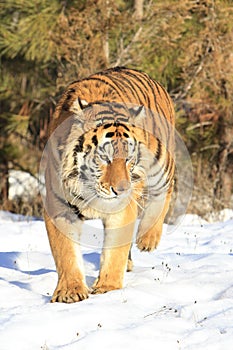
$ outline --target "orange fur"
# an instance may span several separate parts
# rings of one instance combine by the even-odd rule
[[[80,215],[87,218],[99,218],[104,222],[105,234],[104,245],[101,260],[99,276],[92,288],[92,293],[103,293],[110,290],[122,288],[125,270],[132,270],[132,261],[129,255],[135,222],[141,209],[146,205],[139,228],[137,243],[139,249],[151,251],[157,246],[161,237],[163,224],[170,202],[173,184],[174,166],[171,155],[173,151],[173,137],[172,132],[167,144],[171,145],[169,150],[152,135],[128,123],[126,127],[112,124],[107,131],[111,134],[116,148],[107,164],[102,161],[100,166],[101,174],[97,188],[103,198],[108,198],[109,207],[101,209],[101,201],[97,199],[94,206],[80,207]],[[125,104],[142,105],[163,115],[171,125],[174,125],[174,113],[171,101],[167,93],[161,86],[150,79],[146,74],[124,68],[115,68],[92,76],[86,79],[72,83],[65,91],[58,104],[53,118],[50,125],[50,136],[62,122],[73,115],[77,115],[87,105],[108,101],[112,103],[119,102]],[[58,283],[51,301],[66,302],[74,302],[82,300],[88,297],[88,287],[86,286],[82,263],[82,258],[78,241],[71,238],[76,230],[77,235],[81,234],[82,221],[78,217],[76,227],[66,218],[62,218],[62,213],[65,209],[60,202],[59,211],[54,209],[58,200],[54,192],[59,187],[58,183],[60,179],[54,180],[52,174],[52,165],[49,165],[47,171],[47,205],[45,215],[45,221],[52,253],[55,261],[58,274]],[[160,146],[160,158],[157,166],[161,167],[170,162],[165,172],[170,184],[165,193],[152,203],[145,204],[147,199],[143,194],[146,184],[146,174],[139,171],[138,179],[133,186],[132,174],[134,163],[130,160],[126,162],[127,152],[124,148],[124,143],[119,135],[126,134],[125,142],[131,137],[140,141],[143,149],[149,149],[148,157],[154,155]],[[96,137],[95,145],[100,142],[102,137],[108,137],[105,130],[105,126],[95,126],[95,119],[90,115],[90,120],[93,124],[93,128],[86,132],[83,143],[79,147],[86,151]],[[68,141],[69,147],[67,153],[67,158],[64,162],[68,175],[74,160],[68,157],[74,149],[72,142],[77,142],[78,137],[70,133]],[[122,196],[118,206],[112,203],[118,195]],[[153,119],[146,125],[154,129]],[[72,202],[68,189],[67,200]],[[160,128],[161,121],[157,120]],[[127,194],[131,190],[131,197]],[[111,211],[112,204],[115,209]],[[61,216],[59,223],[57,217]],[[65,178],[64,184],[68,183]],[[132,92],[133,87],[136,92]]]

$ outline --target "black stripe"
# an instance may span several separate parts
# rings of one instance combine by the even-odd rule
[[[166,165],[164,171],[166,173],[167,173],[170,166],[171,161],[171,157],[169,152],[167,152],[166,155]]]
[[[174,176],[173,172],[174,170],[174,165],[175,163],[173,158],[170,154],[170,151],[169,154],[170,163],[169,161],[169,167],[167,167],[168,174],[167,175],[170,179],[170,177],[173,178]]]
[[[159,88],[163,87],[157,82],[158,81],[152,80],[153,81],[153,85],[154,85],[157,92],[160,97],[161,97],[161,89]]]
[[[113,122],[114,120],[115,119],[111,116],[107,117],[106,115],[106,117],[98,118],[96,120],[97,123],[100,122],[100,124],[95,124],[98,126],[102,126],[106,124],[109,124],[109,122]]]
[[[156,94],[156,90],[159,92],[157,84],[157,82],[152,79],[147,75],[143,73],[141,73],[144,79],[143,83],[141,80],[141,82],[147,93],[147,95],[148,109],[152,111],[152,119],[153,129],[154,131],[156,127],[157,128],[154,112],[157,112],[158,116],[160,115],[158,105]],[[153,97],[154,104],[155,106],[155,111],[153,107],[153,111],[152,109],[150,99],[148,95],[148,90],[150,90],[151,94]]]
[[[77,164],[77,153],[75,150],[73,153],[73,165],[76,166]]]
[[[79,174],[77,169],[73,169],[75,170],[72,170],[68,176],[68,180],[69,179],[77,178]]]
[[[160,158],[162,153],[162,144],[160,140],[158,138],[157,140],[158,144],[157,146],[156,155],[155,153],[156,160],[157,162]]]
[[[171,181],[171,179],[167,178],[165,182],[161,187],[157,188],[155,188],[156,193],[157,192],[163,190],[168,190],[166,189],[170,186],[167,185],[170,185]],[[159,183],[158,181],[157,185]],[[154,185],[153,187],[155,187]]]
[[[74,148],[74,152],[77,152],[78,153],[83,151],[83,146],[85,139],[85,137],[83,133],[78,139],[78,143],[76,144]]]
[[[83,170],[82,172],[81,170],[79,178],[82,180],[88,180],[88,178]]]
[[[111,87],[113,91],[117,93],[119,97],[121,97],[121,93],[119,93],[118,89],[117,91],[117,86],[112,84],[108,81],[104,80],[106,79],[102,79],[99,77],[95,77],[91,76],[91,77],[85,79],[85,80],[90,81],[96,81],[101,82],[101,83]],[[110,77],[107,75],[103,74],[102,76],[107,78],[109,80]]]
[[[132,84],[129,80],[127,85],[126,83],[125,85],[126,81],[124,77],[122,73],[121,75],[115,75],[109,76],[109,77],[116,86],[119,87],[119,88],[121,92],[121,99],[122,101],[125,100],[125,96],[130,102],[130,97],[128,93],[130,90],[133,95],[135,91],[133,87],[132,89]]]
[[[56,197],[54,198],[63,204],[63,205],[67,205],[67,201],[57,193],[54,191],[53,187],[52,185],[52,189],[53,193],[52,191],[54,197]]]
[[[144,89],[146,95],[145,99],[148,103],[148,108],[152,108],[150,106],[150,100],[148,95],[149,89],[155,100],[155,103],[157,103],[156,100],[156,96],[154,86],[155,83],[156,85],[156,82],[146,74],[141,72],[140,71],[138,75],[136,75],[132,73],[132,76],[135,76],[140,83],[141,83]]]
[[[102,128],[106,129],[112,127],[114,125],[111,123],[109,123],[102,126],[104,127]]]
[[[170,123],[166,117],[166,115],[163,109],[160,105],[158,105],[158,109],[159,109],[161,113],[159,113],[160,119],[160,123],[163,128],[164,132],[165,130],[166,136],[166,141],[168,141],[169,137],[169,127]]]
[[[69,207],[72,209],[79,219],[83,221],[85,220],[85,216],[81,213],[80,209],[75,205],[72,205],[69,201],[68,203]]]
[[[132,98],[130,94],[128,92],[130,91],[131,93],[138,102],[139,100],[139,104],[141,104],[141,102],[138,95],[134,85],[133,82],[125,77],[121,76],[120,78],[114,76],[114,78],[112,79],[115,83],[115,84],[121,88],[123,95],[123,96],[122,100],[125,100],[125,96],[127,98],[128,102],[132,102]]]
[[[105,136],[106,138],[110,138],[114,136],[115,132],[108,132]]]
[[[170,175],[171,175],[172,168],[171,166],[168,175],[167,172],[169,166],[166,157],[165,161],[160,168],[156,173],[150,175],[149,178],[151,178],[156,177],[161,171],[162,173],[160,177],[156,183],[156,184],[153,185],[149,187],[153,187],[152,186],[156,189],[156,192],[165,187],[167,187],[167,185],[172,179]],[[161,187],[157,188],[156,187],[162,180],[164,177],[166,173],[166,175],[166,182]],[[170,156],[169,154],[169,159],[173,159]],[[166,167],[164,169],[164,167],[166,163]]]
[[[92,138],[92,141],[96,147],[98,144],[97,136],[95,134]]]
[[[143,103],[141,100],[135,88],[135,87],[134,88],[134,90],[137,94],[137,99],[139,103],[139,105],[143,104],[145,107],[145,102],[148,108],[150,107],[148,92],[148,87],[145,85],[144,80],[140,79],[139,75],[134,73],[135,72],[129,71],[125,71],[127,72],[123,72],[131,78],[131,84],[132,84],[138,88],[138,89],[141,93],[145,101]],[[138,82],[143,86],[141,86],[136,82]],[[144,75],[143,78],[145,78]],[[144,89],[141,88],[143,87]]]
[[[157,85],[161,88],[165,95],[166,99],[167,106],[170,108],[168,108],[170,111],[170,117],[172,116],[173,112],[173,110],[170,96],[169,95],[162,85],[158,82],[157,81]]]
[[[73,93],[77,90],[74,88],[70,88],[69,87],[68,92]]]
[[[88,168],[86,164],[84,164],[80,166],[80,170],[82,171],[86,171]]]
[[[99,111],[94,115],[96,115],[96,119],[98,119],[99,116],[100,118],[103,114],[104,116],[108,115],[112,116],[113,112],[114,111],[109,110],[111,109],[109,107],[108,109]]]
[[[120,126],[124,128],[128,131],[130,131],[130,130],[126,125],[122,123],[114,122],[113,126],[117,126],[115,127]]]

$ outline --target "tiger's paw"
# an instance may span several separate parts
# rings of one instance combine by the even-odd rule
[[[156,232],[150,231],[142,235],[139,234],[136,241],[138,249],[141,251],[148,251],[148,252],[152,251],[157,248],[158,245],[161,237],[161,234],[157,234]]]
[[[133,270],[133,261],[130,259],[128,259],[127,266],[127,270],[125,271],[130,272]]]
[[[72,284],[63,285],[65,284],[59,285],[59,283],[57,287],[54,292],[54,293],[50,302],[52,303],[57,302],[71,303],[78,302],[80,301],[88,298],[88,287],[84,285],[80,285],[80,283],[70,283]]]
[[[102,284],[100,280],[97,280],[94,284],[91,289],[91,294],[103,294],[110,291],[120,289],[122,288],[122,285],[119,283],[114,282],[110,284],[111,283],[106,284],[106,282]]]

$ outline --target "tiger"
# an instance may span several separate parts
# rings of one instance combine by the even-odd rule
[[[164,87],[142,71],[125,67],[110,68],[73,82],[66,88],[57,105],[49,127],[49,148],[46,170],[46,195],[44,216],[48,237],[58,276],[58,282],[50,302],[61,302],[72,303],[86,299],[91,294],[99,294],[123,288],[125,272],[131,270],[133,265],[131,255],[135,223],[139,222],[137,231],[136,244],[140,251],[151,251],[156,248],[161,238],[163,225],[171,200],[173,190],[175,169],[174,110],[172,101]],[[80,238],[82,232],[83,222],[92,219],[101,219],[104,227],[104,237],[98,276],[92,287],[88,287],[85,280],[84,266],[81,249]]]

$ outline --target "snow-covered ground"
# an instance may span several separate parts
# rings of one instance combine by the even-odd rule
[[[125,287],[121,290],[110,292],[103,295],[91,295],[87,300],[73,304],[48,303],[55,287],[57,278],[43,222],[14,215],[4,212],[0,213],[0,350],[61,350],[88,350],[93,349],[130,350],[159,349],[230,350],[233,346],[233,211],[228,211],[228,220],[211,224],[205,223],[195,216],[186,216],[182,225],[170,234],[165,233],[157,250],[152,253],[140,253],[134,245],[133,250],[134,270],[125,276]],[[83,247],[87,279],[88,284],[91,284],[98,273],[100,250]]]

